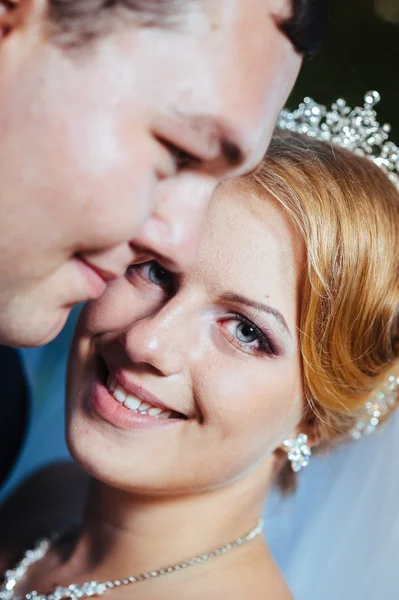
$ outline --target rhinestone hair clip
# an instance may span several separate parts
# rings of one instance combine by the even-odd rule
[[[374,394],[360,411],[358,420],[350,432],[350,437],[355,440],[359,439],[364,435],[369,435],[373,433],[382,420],[390,414],[398,406],[399,382],[399,377],[395,375],[391,374],[380,390]]]
[[[331,105],[331,109],[317,103],[309,97],[304,98],[303,102],[292,112],[286,109],[281,112],[277,124],[280,129],[297,132],[318,140],[332,143],[369,159],[386,173],[389,178],[399,190],[399,148],[392,142],[387,139],[392,127],[388,124],[381,125],[377,120],[377,114],[373,107],[380,102],[380,94],[376,91],[370,91],[364,97],[364,107],[350,108],[343,99],[339,99]]]

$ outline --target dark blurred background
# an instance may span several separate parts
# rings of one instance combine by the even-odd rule
[[[329,104],[339,97],[344,97],[350,106],[362,105],[364,93],[371,90],[378,90],[382,98],[377,108],[379,121],[391,123],[393,130],[390,138],[399,145],[399,0],[329,0],[330,21],[328,34],[322,50],[316,57],[306,62],[288,104],[290,108],[295,107],[307,94],[321,104]]]

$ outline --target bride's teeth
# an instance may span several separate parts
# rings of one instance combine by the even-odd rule
[[[107,382],[107,388],[115,399],[116,400],[127,408],[140,414],[147,414],[150,416],[158,418],[168,418],[172,415],[172,411],[167,410],[163,411],[160,407],[156,407],[145,401],[141,401],[132,395],[128,395],[126,391],[121,386],[117,385],[116,379],[115,379],[109,375]]]
[[[119,402],[122,403],[124,402],[127,396],[126,392],[119,386],[117,386],[113,393],[113,397]]]
[[[172,412],[173,411],[164,411],[155,416],[157,417],[155,418],[169,418],[171,416]]]
[[[130,395],[128,395],[124,402],[124,405],[130,409],[133,410],[137,410],[141,403],[141,401],[134,397]]]

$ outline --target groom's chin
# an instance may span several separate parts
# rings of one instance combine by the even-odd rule
[[[6,310],[0,318],[0,339],[2,344],[21,348],[26,347],[36,347],[43,346],[54,340],[63,328],[67,320],[71,310],[69,307],[62,307],[49,311],[39,308],[26,314],[23,310],[12,311],[9,316]]]

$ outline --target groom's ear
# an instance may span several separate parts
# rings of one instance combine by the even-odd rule
[[[0,48],[3,41],[7,38],[11,37],[15,33],[21,33],[23,32],[37,35],[40,31],[44,31],[43,26],[47,17],[48,7],[48,0],[0,0]]]

